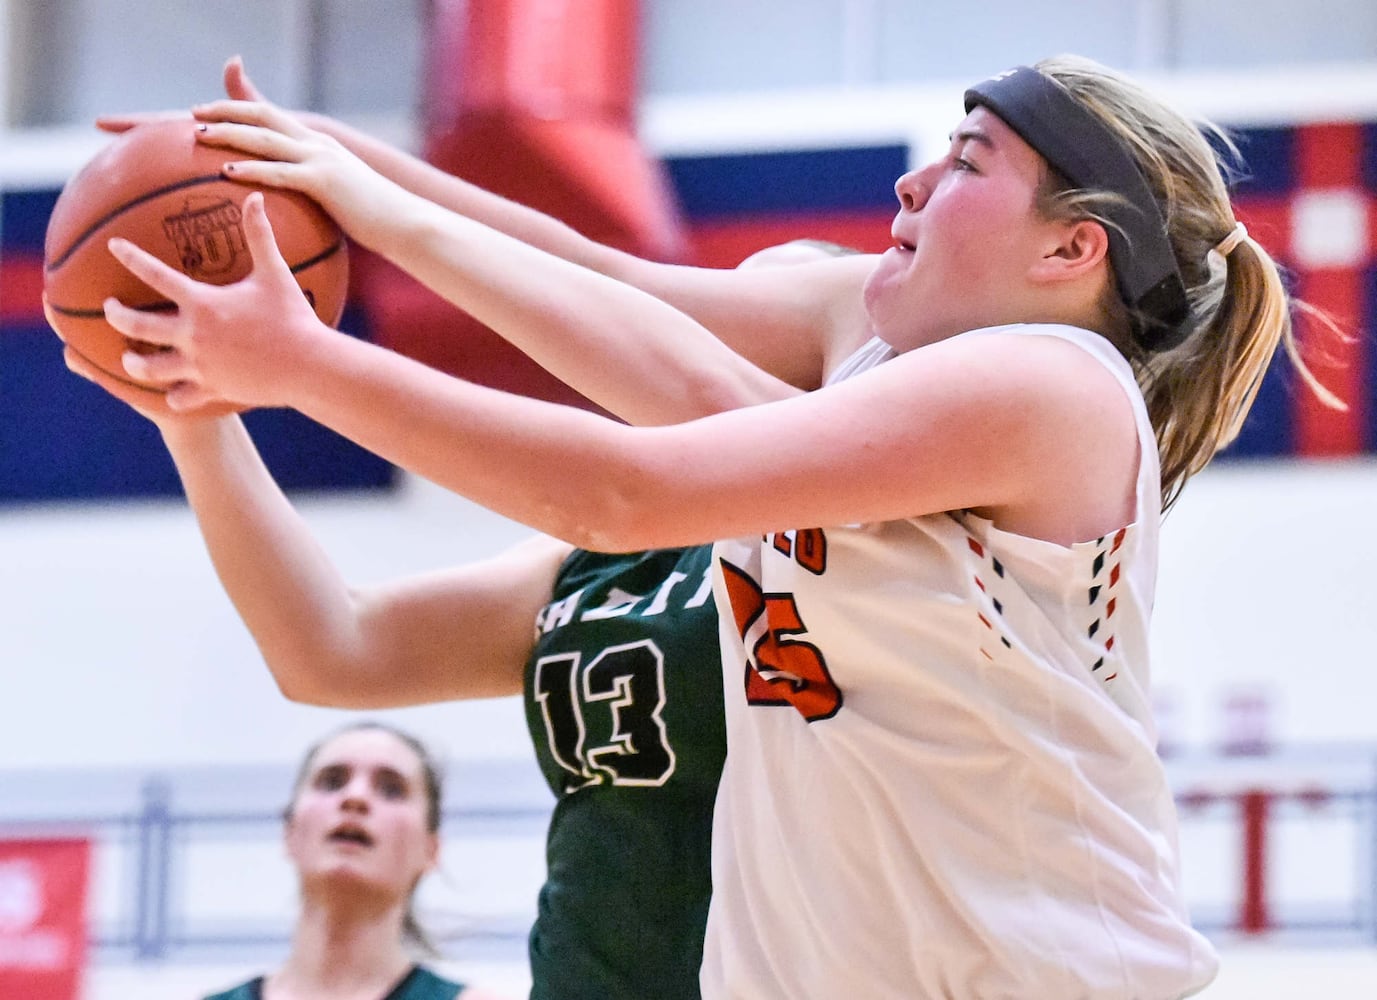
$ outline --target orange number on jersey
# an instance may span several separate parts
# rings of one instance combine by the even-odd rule
[[[842,706],[842,694],[833,681],[821,651],[813,643],[785,637],[806,633],[793,594],[765,595],[755,580],[730,563],[723,561],[724,579],[738,630],[744,640],[760,618],[765,616],[765,630],[752,647],[745,674],[745,692],[748,703],[754,705],[791,705],[810,722],[830,718]]]
[[[819,576],[826,570],[827,552],[827,543],[825,534],[821,528],[795,530],[791,532],[777,532],[771,538],[772,546],[785,556],[792,556],[801,567]]]

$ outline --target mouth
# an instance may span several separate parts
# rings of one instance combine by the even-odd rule
[[[916,245],[910,242],[896,236],[894,239],[894,248],[904,252],[914,252],[916,249]]]
[[[373,837],[360,827],[352,824],[344,824],[329,833],[327,841],[334,843],[352,844],[365,847],[372,847],[374,843]]]

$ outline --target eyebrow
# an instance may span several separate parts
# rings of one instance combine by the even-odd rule
[[[965,128],[951,134],[948,139],[954,143],[958,143],[970,141],[978,143],[990,149],[994,149],[994,141],[985,131],[975,128]]]

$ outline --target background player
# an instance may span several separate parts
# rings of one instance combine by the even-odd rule
[[[257,977],[206,1000],[355,1000],[359,997],[378,997],[384,1000],[495,1000],[494,995],[444,979],[417,961],[417,953],[434,952],[413,913],[412,900],[419,881],[439,864],[442,777],[425,747],[408,734],[379,723],[365,722],[346,726],[310,749],[302,762],[285,815],[284,845],[300,882],[300,906],[287,959],[277,971]]]

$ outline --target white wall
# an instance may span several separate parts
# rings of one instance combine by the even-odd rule
[[[307,743],[340,720],[337,712],[288,704],[277,692],[240,621],[217,584],[184,502],[163,502],[0,510],[0,664],[7,688],[0,702],[0,768],[107,766],[139,767],[222,762],[256,763],[294,761]],[[300,504],[322,540],[352,579],[363,582],[488,555],[529,532],[416,480],[395,496],[369,499],[305,499]],[[524,723],[514,698],[482,703],[385,713],[458,756],[525,754]]]
[[[1277,737],[1286,742],[1377,741],[1377,671],[1377,621],[1372,561],[1377,551],[1377,521],[1370,515],[1377,503],[1377,460],[1369,458],[1329,462],[1265,462],[1213,467],[1188,486],[1177,510],[1167,518],[1154,627],[1156,682],[1181,705],[1182,737],[1193,741],[1209,740],[1218,716],[1218,699],[1231,689],[1256,685],[1276,691],[1273,720]]]

